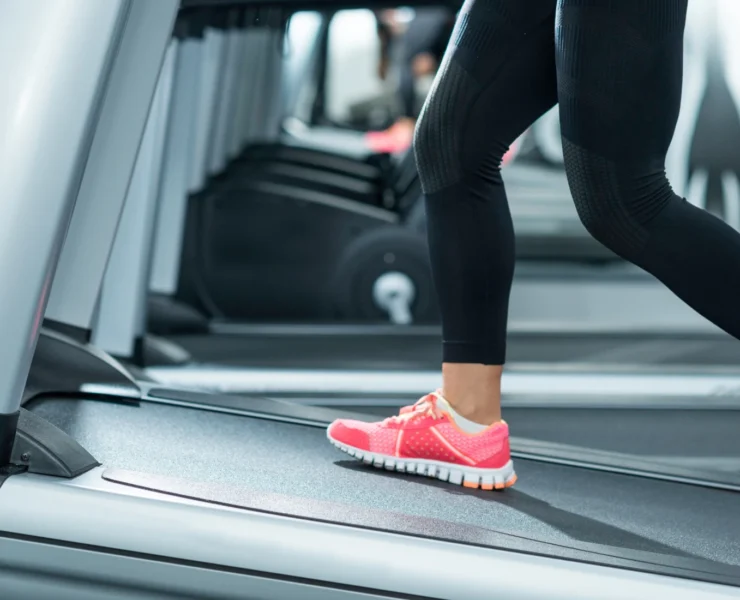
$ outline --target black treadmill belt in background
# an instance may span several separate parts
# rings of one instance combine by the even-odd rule
[[[197,481],[205,485],[226,485],[258,493],[281,494],[328,502],[447,522],[452,536],[458,524],[502,532],[568,548],[583,544],[598,544],[625,550],[635,550],[680,556],[689,555],[740,566],[740,502],[736,493],[522,460],[516,464],[520,480],[516,487],[501,493],[470,490],[423,477],[390,473],[362,465],[336,450],[326,440],[323,429],[148,403],[138,407],[79,400],[48,399],[35,402],[30,408],[73,436],[108,467]]]
[[[440,366],[441,349],[435,337],[372,336],[310,336],[304,335],[288,336],[211,334],[206,336],[179,336],[171,339],[188,350],[196,361],[235,366],[245,366],[261,368],[331,369],[352,370],[424,370]]]
[[[740,473],[740,410],[609,409],[593,408],[576,409],[566,408],[549,409],[512,407],[504,410],[506,420],[511,425],[512,434],[519,437],[614,452],[626,453],[652,457],[703,459],[710,465],[715,458],[718,467],[727,468],[731,460],[735,462],[735,472]],[[737,503],[740,508],[740,496]],[[697,399],[698,406],[702,399]]]
[[[318,335],[211,334],[205,335],[178,336],[171,338],[190,352],[196,361],[259,368],[313,368],[346,370],[427,370],[439,368],[441,360],[440,339],[435,335]],[[740,366],[740,342],[728,337],[679,337],[567,335],[514,335],[509,336],[507,359],[509,363],[574,363],[591,364],[694,365]]]

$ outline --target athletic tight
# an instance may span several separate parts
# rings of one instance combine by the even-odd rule
[[[505,361],[507,313],[515,259],[514,231],[500,171],[502,158],[512,142],[553,105],[559,102],[563,151],[568,182],[580,219],[592,236],[617,254],[654,275],[691,307],[733,336],[740,338],[740,235],[721,220],[687,203],[672,191],[663,168],[679,112],[682,84],[683,36],[688,0],[468,0],[463,8],[432,91],[421,114],[414,143],[426,203],[432,268],[442,314],[445,362],[502,365]]]

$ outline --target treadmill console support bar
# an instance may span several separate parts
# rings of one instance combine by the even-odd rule
[[[68,0],[58,3],[27,0],[19,3],[0,3],[0,70],[3,74],[3,96],[0,120],[3,142],[0,146],[0,186],[3,190],[2,214],[0,218],[0,287],[4,291],[0,315],[0,415],[12,415],[18,410],[37,340],[52,281],[76,200],[76,192],[89,155],[96,118],[106,90],[108,76],[129,12],[129,1]],[[8,432],[13,416],[6,416],[3,428]],[[7,434],[2,449],[7,452]],[[43,32],[43,43],[39,43],[39,32]]]

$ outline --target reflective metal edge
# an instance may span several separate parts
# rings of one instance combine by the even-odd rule
[[[0,491],[0,531],[163,557],[236,569],[245,569],[313,580],[454,600],[489,599],[493,580],[498,596],[512,600],[537,599],[560,600],[670,597],[674,600],[716,600],[740,597],[738,588],[458,544],[259,513],[192,501],[107,482],[101,478],[103,469],[97,469],[73,481],[64,482],[33,475],[12,476]],[[446,565],[445,569],[430,569],[428,565]]]

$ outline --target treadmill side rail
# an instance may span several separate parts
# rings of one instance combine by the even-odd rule
[[[14,447],[11,460],[13,464],[26,466],[29,472],[39,474],[70,479],[78,476],[100,465],[98,461],[85,449],[67,434],[35,414],[22,408],[19,417]]]
[[[199,567],[208,573],[257,575],[266,580],[292,581],[344,591],[347,597],[436,598],[451,600],[488,600],[492,593],[508,600],[614,600],[628,598],[670,598],[674,600],[721,600],[739,597],[735,587],[492,549],[287,517],[181,499],[102,480],[102,467],[69,483],[31,474],[9,478],[0,492],[0,543],[12,538],[65,547],[71,552],[83,547],[103,555],[118,555]],[[7,575],[4,566],[14,558],[0,551],[0,584]],[[80,560],[81,576],[100,580],[100,574],[84,568]],[[262,598],[255,589],[241,589],[241,598]],[[41,567],[45,559],[42,553],[34,565]],[[428,565],[444,565],[448,568],[432,568]]]
[[[221,600],[283,600],[287,599],[314,600],[387,600],[398,596],[367,594],[351,591],[321,587],[302,582],[253,574],[204,569],[199,565],[171,563],[145,557],[120,554],[105,554],[94,549],[70,547],[31,540],[0,537],[0,563],[5,569],[0,576],[4,598],[52,598],[56,600],[145,600],[181,598],[217,598]]]

